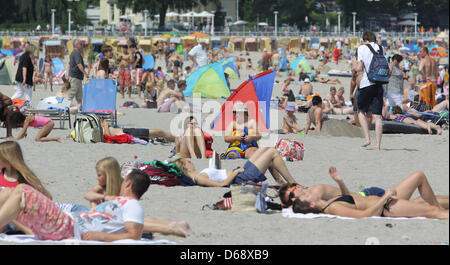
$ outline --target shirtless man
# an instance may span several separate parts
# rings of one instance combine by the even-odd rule
[[[320,135],[321,130],[322,126],[322,122],[327,119],[326,115],[324,118],[323,104],[322,99],[320,96],[314,96],[312,100],[312,107],[308,110],[307,117],[306,126],[304,132],[308,132],[311,126],[313,124],[318,135]]]
[[[160,94],[157,99],[157,111],[160,112],[167,112],[171,111],[172,106],[174,103],[178,107],[182,107],[180,103],[184,103],[184,97],[183,92],[186,87],[186,86],[179,85],[179,92],[175,91],[175,81],[170,79],[167,83],[167,88],[163,90]],[[184,80],[180,80],[179,82],[185,82]]]
[[[304,83],[301,87],[299,91],[299,94],[304,95],[302,96],[306,97],[310,95],[313,94],[313,87],[309,79],[307,77],[304,81]]]
[[[267,51],[267,49],[264,49],[261,62],[263,71],[267,71],[272,65],[272,57]]]
[[[129,47],[123,47],[122,50],[122,54],[120,54],[118,60],[119,58],[120,63],[119,64],[119,83],[120,91],[122,98],[126,97],[124,95],[125,88],[129,89],[128,90],[128,95],[130,99],[131,97],[131,67],[133,64],[134,60],[132,52],[127,48]]]
[[[428,83],[426,88],[422,89],[421,93],[421,97],[427,105],[431,106],[435,106],[435,96],[437,87],[438,67],[438,63],[429,55],[429,51],[427,47],[421,47],[419,54],[419,58],[421,59],[419,67],[419,83]]]

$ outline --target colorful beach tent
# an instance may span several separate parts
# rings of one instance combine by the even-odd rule
[[[13,52],[10,50],[5,49],[1,49],[0,52],[6,55],[7,56],[14,56]]]
[[[18,65],[17,63],[14,67],[14,57],[8,57],[0,59],[0,85],[11,85],[14,83]]]
[[[234,59],[236,58],[232,57],[230,58],[225,58],[221,60],[223,67],[224,72],[228,74],[230,79],[240,79],[239,74],[235,66]]]
[[[193,33],[187,36],[192,37],[209,37],[209,35],[201,32],[197,32]]]
[[[312,73],[312,69],[311,67],[304,56],[299,56],[298,58],[291,63],[290,68],[298,75],[301,71],[302,67],[306,73]]]
[[[201,97],[206,98],[215,98],[228,97],[230,93],[225,77],[223,68],[222,63],[218,62],[213,64],[206,65],[198,69],[190,75],[186,80],[187,84],[187,88],[184,92],[184,97],[191,97],[195,94],[199,93]]]
[[[429,51],[431,56],[441,56],[439,57],[443,58],[448,56],[448,53],[446,49],[437,45],[433,45],[431,46]]]
[[[211,128],[215,131],[224,131],[229,123],[233,121],[232,111],[233,109],[234,103],[240,101],[245,103],[249,111],[249,119],[255,119],[258,123],[259,129],[264,132],[270,131],[270,102],[272,94],[276,71],[266,71],[250,78],[239,86],[228,98],[226,102],[222,105],[220,114],[216,118]]]

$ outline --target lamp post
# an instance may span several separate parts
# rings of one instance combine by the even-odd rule
[[[275,32],[274,30],[275,33],[276,38],[278,34],[277,29],[277,19],[278,11],[274,11],[275,17]]]
[[[212,11],[212,15],[213,13],[212,17],[211,30],[211,35],[214,35],[214,24],[215,12],[217,11]]]
[[[236,11],[237,9],[236,14],[236,21],[240,20],[239,19],[239,0],[237,0]]]
[[[415,20],[414,21],[415,23],[414,24],[415,26],[414,27],[415,35],[413,36],[417,37],[417,19],[418,13],[414,13]]]
[[[56,11],[56,9],[51,9],[52,15],[51,19],[52,29],[52,35],[53,35],[55,34],[54,29],[54,21],[55,23],[54,19],[54,15]]]
[[[71,13],[72,9],[67,9],[68,13],[68,34],[70,37],[71,31]]]
[[[339,11],[337,12],[338,16],[338,34],[340,34],[341,24],[340,18],[341,14],[341,11]]]
[[[147,20],[148,12],[149,12],[146,8],[144,11],[144,16],[145,30],[145,37],[147,37]]]
[[[353,36],[357,35],[356,34],[356,16],[357,12],[352,12],[353,18]]]

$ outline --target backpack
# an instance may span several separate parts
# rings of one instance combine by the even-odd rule
[[[363,64],[369,81],[376,84],[385,84],[389,83],[389,66],[385,56],[383,54],[383,49],[380,45],[378,54],[369,43],[366,45],[372,53],[373,57],[369,67],[369,71],[367,73],[367,69],[366,69],[364,64]]]
[[[304,154],[304,149],[303,145],[300,141],[296,140],[281,138],[276,142],[275,149],[277,149],[280,154],[281,157],[291,158],[293,161],[303,160]]]
[[[92,143],[103,142],[103,131],[100,120],[98,116],[94,114],[78,114],[74,122],[74,130],[72,136],[75,142],[82,143]]]

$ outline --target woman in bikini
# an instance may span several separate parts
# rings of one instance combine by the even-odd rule
[[[392,113],[393,114],[388,117],[394,121],[404,123],[414,124],[422,128],[427,130],[429,134],[432,134],[432,130],[436,130],[437,134],[440,135],[442,134],[442,130],[440,126],[431,122],[426,122],[420,119],[415,120],[415,119],[406,116],[403,112],[402,108],[400,106],[396,106],[392,108]]]
[[[228,159],[244,158],[248,159],[255,153],[258,148],[257,141],[261,139],[261,136],[259,132],[258,127],[257,121],[253,119],[249,119],[248,109],[245,103],[241,102],[236,102],[233,107],[233,115],[235,116],[235,120],[228,125],[225,131],[225,142],[230,144],[224,155]]]
[[[347,189],[341,189],[341,195],[337,197],[326,200],[319,198],[306,189],[302,189],[293,203],[293,209],[294,213],[322,213],[335,215],[345,217],[360,218],[376,216],[389,217],[406,217],[410,218],[417,217],[421,217],[441,219],[448,219],[449,215],[448,204],[448,196],[439,196],[440,199],[435,195],[424,173],[419,171],[412,174],[398,184],[394,189],[387,190],[382,197],[370,196],[355,196],[349,193]],[[416,189],[418,189],[422,200],[409,200]]]
[[[56,69],[50,56],[48,55],[46,55],[43,64],[43,66],[39,74],[39,75],[43,75],[41,74],[44,73],[44,85],[45,91],[47,88],[47,82],[51,83],[50,84],[50,89],[52,93],[53,91],[53,73],[56,73]],[[53,68],[53,72],[52,70]]]

